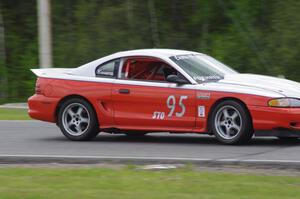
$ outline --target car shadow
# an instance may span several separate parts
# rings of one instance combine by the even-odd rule
[[[216,140],[214,136],[200,135],[183,135],[185,134],[175,135],[169,134],[163,135],[159,135],[151,134],[143,136],[137,136],[115,135],[110,135],[103,137],[100,133],[93,141],[100,142],[123,142],[156,143],[179,144],[196,144],[219,145],[224,145]],[[241,146],[278,146],[295,146],[300,145],[300,139],[286,140],[280,140],[275,137],[253,137],[250,142],[242,145]]]
[[[122,142],[149,143],[156,143],[177,144],[218,144],[217,140],[210,136],[203,136],[191,135],[193,136],[187,135],[175,135],[169,134],[163,135],[149,134],[142,136],[137,136],[117,135],[107,135],[103,136],[100,134],[92,141],[99,142]]]
[[[192,144],[203,145],[223,145],[216,140],[214,136],[203,135],[189,134],[149,134],[142,136],[128,136],[121,134],[112,134],[100,133],[96,138],[91,141],[84,142],[86,143],[95,143],[99,142],[108,143],[112,142],[115,143],[153,143],[176,144],[189,144],[194,145]],[[255,137],[248,143],[239,146],[257,147],[258,146],[282,146],[280,147],[289,146],[295,146],[300,145],[300,139],[288,140],[280,140],[275,137]],[[61,137],[53,137],[43,138],[44,140],[51,141],[62,141],[64,142],[69,140],[62,135]]]

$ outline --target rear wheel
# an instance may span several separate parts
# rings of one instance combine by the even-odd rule
[[[63,102],[59,111],[58,118],[58,124],[62,132],[65,136],[71,140],[76,141],[92,140],[99,132],[99,128],[97,119],[96,114],[93,108],[89,103],[84,100],[80,98],[73,98]]]
[[[221,142],[225,144],[239,144],[244,143],[250,140],[253,135],[253,131],[251,119],[249,114],[245,107],[238,102],[231,100],[225,100],[216,106],[213,111],[210,120],[210,127],[217,139]]]

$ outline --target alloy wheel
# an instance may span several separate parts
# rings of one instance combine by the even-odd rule
[[[79,103],[71,103],[73,104],[69,104],[64,110],[62,116],[62,121],[64,129],[71,135],[75,136],[79,136],[85,133],[89,127],[90,123],[90,116],[88,111],[85,106]]]

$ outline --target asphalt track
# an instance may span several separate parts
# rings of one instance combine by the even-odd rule
[[[53,124],[35,121],[0,121],[0,163],[47,163],[51,162],[64,163],[95,163],[103,161],[154,162],[164,163],[175,162],[206,162],[219,164],[228,163],[243,163],[278,164],[296,165],[300,169],[300,139],[288,142],[281,141],[275,138],[254,138],[249,144],[241,146],[228,146],[219,144],[213,137],[201,135],[187,134],[170,134],[166,133],[152,134],[142,137],[128,137],[124,135],[113,135],[104,133],[100,133],[95,140],[86,142],[76,142],[67,140],[61,133],[57,126]]]

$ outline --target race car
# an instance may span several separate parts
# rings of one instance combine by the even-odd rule
[[[29,109],[29,114],[32,118],[44,121],[56,123],[66,137],[74,141],[92,140],[99,132],[118,133],[137,136],[155,132],[186,133],[203,133],[215,135],[216,139],[225,144],[240,144],[249,141],[255,135],[270,135],[282,138],[299,138],[300,122],[300,84],[289,80],[266,76],[250,74],[241,74],[206,54],[182,50],[162,49],[143,49],[120,52],[106,56],[76,68],[31,69],[37,77],[35,94],[28,99]]]

